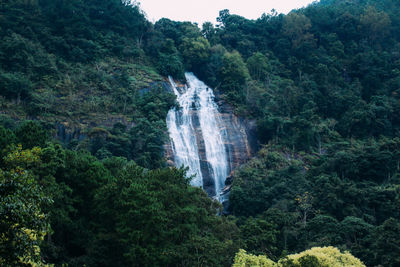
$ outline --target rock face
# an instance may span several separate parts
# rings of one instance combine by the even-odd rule
[[[238,117],[234,115],[232,108],[223,102],[219,100],[218,104],[220,108],[220,116],[221,126],[226,131],[225,140],[225,145],[228,152],[231,172],[235,170],[239,166],[247,161],[257,150],[258,145],[256,135],[256,125],[254,121],[249,121]]]
[[[247,161],[256,151],[258,147],[255,130],[255,122],[246,120],[238,117],[234,115],[233,110],[229,105],[222,101],[216,101],[214,98],[218,111],[214,113],[217,124],[216,130],[221,134],[226,154],[228,165],[227,177],[224,177],[225,183],[225,188],[220,188],[220,193],[226,196],[218,197],[216,190],[215,179],[213,178],[211,165],[207,159],[207,155],[205,142],[202,131],[202,126],[199,118],[201,115],[195,102],[190,111],[191,119],[191,123],[195,133],[198,152],[198,156],[201,170],[203,184],[203,189],[212,197],[216,196],[223,202],[229,192],[230,184],[232,180],[231,177],[236,168]],[[173,143],[171,139],[165,146],[165,150],[167,159],[170,164],[176,161],[174,154]],[[176,91],[180,94],[186,90],[184,85],[173,85],[178,87]]]
[[[72,124],[66,121],[58,122],[56,124],[56,129],[55,133],[53,137],[58,140],[64,144],[69,144],[73,140],[81,141],[84,139],[92,137],[90,132],[95,128],[105,129],[108,128],[112,128],[116,123],[120,123],[124,125],[129,129],[133,127],[134,123],[128,120],[125,116],[120,116],[116,115],[114,116],[108,116],[106,119],[94,121],[86,120],[80,120],[74,124]]]
[[[57,123],[56,126],[57,130],[56,135],[55,137],[62,142],[62,143],[67,144],[72,140],[74,139],[79,140],[79,141],[84,139],[87,136],[83,134],[82,134],[80,129],[78,128],[71,129],[67,128],[64,124],[60,123]]]

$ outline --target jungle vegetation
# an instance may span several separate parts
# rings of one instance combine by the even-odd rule
[[[400,4],[395,0],[323,0],[285,15],[270,11],[253,21],[222,9],[215,25],[208,22],[201,25],[162,19],[153,24],[148,21],[137,3],[117,0],[2,0],[0,7],[0,266],[11,266],[166,266],[244,266],[267,263],[273,266],[321,266],[342,257],[358,266],[400,266]],[[184,169],[168,168],[163,155],[163,144],[167,141],[165,118],[169,109],[176,105],[174,96],[163,87],[165,77],[170,75],[184,83],[184,71],[192,71],[215,90],[217,97],[234,107],[236,115],[256,121],[260,152],[235,172],[230,196],[229,215],[220,216],[221,204],[212,201],[201,189],[191,187]],[[70,140],[61,138],[55,127],[61,123],[66,128],[80,129],[82,134]]]

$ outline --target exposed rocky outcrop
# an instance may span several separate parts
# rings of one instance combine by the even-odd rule
[[[172,93],[173,93],[172,89],[169,83],[167,81],[157,82],[159,81],[150,83],[148,87],[143,88],[139,90],[139,94],[142,95],[146,94],[152,91],[153,91],[158,88],[161,88],[167,92]]]
[[[100,128],[104,129],[111,128],[117,123],[120,123],[126,126],[127,130],[133,127],[135,123],[129,115],[119,114],[97,114],[98,116],[90,114],[90,116],[86,116],[76,117],[73,119],[69,118],[65,118],[65,120],[58,120],[55,124],[54,138],[58,139],[61,143],[67,144],[74,140],[81,141],[86,138],[90,138],[94,128]],[[173,93],[170,84],[166,81],[155,81],[150,83],[147,87],[142,88],[138,90],[138,94],[142,96],[153,91],[155,91],[161,88],[166,92]],[[35,117],[30,119],[36,119]]]
[[[63,143],[66,144],[70,143],[73,139],[79,140],[83,140],[86,136],[86,135],[81,133],[81,129],[77,128],[71,128],[73,129],[67,128],[69,127],[62,123],[57,123],[56,128],[57,128],[56,137],[59,140]]]
[[[121,115],[122,116],[110,116],[104,119],[100,120],[89,120],[81,119],[77,122],[73,124],[67,121],[57,122],[56,125],[56,129],[54,137],[64,144],[68,144],[73,140],[81,141],[86,138],[91,136],[96,129],[101,129],[112,128],[116,123],[120,123],[124,125],[129,129],[133,127],[134,123],[126,117]]]

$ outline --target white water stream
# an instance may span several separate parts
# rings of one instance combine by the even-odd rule
[[[182,166],[189,167],[188,175],[195,175],[191,185],[203,187],[203,176],[200,163],[200,158],[198,145],[200,142],[196,138],[202,138],[204,142],[205,155],[208,167],[208,172],[214,181],[216,196],[220,200],[220,194],[224,187],[229,171],[229,166],[228,159],[221,130],[218,113],[218,108],[214,100],[213,90],[209,88],[192,73],[184,73],[188,84],[180,91],[171,77],[170,82],[179,103],[181,109],[171,109],[168,114],[167,119],[167,125],[172,145],[175,165],[178,167]],[[201,132],[196,133],[193,121],[194,113],[198,116]]]

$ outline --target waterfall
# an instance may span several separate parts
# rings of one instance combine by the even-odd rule
[[[196,175],[192,181],[192,185],[202,187],[205,169],[202,166],[201,161],[205,156],[207,168],[206,169],[207,173],[213,180],[215,192],[215,197],[221,200],[220,195],[224,187],[229,171],[229,167],[228,158],[224,142],[224,135],[219,118],[218,106],[214,101],[213,89],[209,88],[192,73],[184,73],[188,84],[182,88],[178,88],[171,77],[170,82],[178,101],[180,108],[174,108],[169,111],[167,118],[167,125],[170,136],[175,165],[178,167],[182,166],[189,167],[188,175]],[[200,151],[205,151],[203,156],[200,155]],[[198,121],[198,125],[195,125],[195,117]]]

